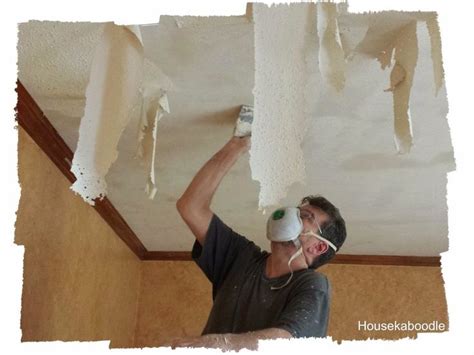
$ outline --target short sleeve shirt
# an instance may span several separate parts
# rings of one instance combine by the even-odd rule
[[[295,271],[292,280],[286,287],[274,291],[270,287],[283,285],[289,277],[289,273],[280,277],[270,279],[265,276],[266,259],[270,254],[262,250],[251,241],[235,232],[214,214],[210,222],[203,247],[196,239],[192,251],[193,259],[205,274],[212,284],[213,305],[206,326],[201,334],[222,333],[240,333],[268,328],[279,328],[287,330],[295,337],[326,337],[329,313],[330,295],[330,286],[326,276],[311,269],[306,269]]]

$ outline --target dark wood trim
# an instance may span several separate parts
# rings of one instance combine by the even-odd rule
[[[148,251],[144,256],[144,260],[153,261],[192,261],[191,252],[171,251]]]
[[[19,80],[17,84],[18,101],[16,109],[18,122],[61,171],[72,184],[76,179],[70,170],[73,153],[30,95]],[[105,196],[104,200],[96,200],[95,209],[134,253],[142,260],[192,261],[191,252],[163,251],[148,251],[109,200]],[[329,263],[336,264],[379,265],[414,266],[428,266],[437,267],[441,266],[440,257],[376,255],[355,255],[339,254]]]
[[[75,176],[70,170],[70,164],[73,158],[73,153],[58,133],[22,84],[18,81],[16,90],[18,94],[18,98],[16,110],[18,123],[47,155],[71,183],[76,180]]]
[[[17,113],[16,117],[19,124],[48,156],[70,182],[73,183],[76,179],[74,175],[70,170],[71,164],[73,157],[73,153],[47,118],[34,100],[19,80],[17,86],[18,100],[16,110]],[[94,208],[116,233],[121,240],[136,254],[138,258],[142,259],[147,250],[120,214],[106,197],[101,200],[96,200]]]
[[[425,266],[438,267],[441,265],[440,261],[440,257],[410,256],[373,255],[358,255],[338,254],[329,262],[332,264],[344,264],[367,265],[383,265],[406,266]],[[144,256],[144,260],[153,261],[192,261],[191,252],[176,252],[170,251],[166,252],[158,251],[148,251]]]
[[[329,262],[333,264],[348,264],[371,265],[383,265],[406,266],[424,266],[437,267],[441,266],[440,256],[404,256],[382,255],[360,255],[338,254]]]

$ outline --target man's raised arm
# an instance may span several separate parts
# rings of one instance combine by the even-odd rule
[[[232,137],[197,173],[186,190],[178,200],[176,204],[178,211],[201,245],[204,245],[204,241],[209,224],[213,214],[210,207],[213,196],[223,178],[240,156],[248,150],[250,145],[250,137]]]

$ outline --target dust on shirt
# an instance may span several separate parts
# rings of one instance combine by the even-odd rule
[[[262,250],[251,241],[235,232],[225,224],[214,214],[210,222],[203,247],[196,239],[192,251],[193,259],[212,283],[213,306],[202,334],[221,333],[240,333],[276,327],[286,330],[296,337],[326,337],[329,313],[330,295],[330,286],[326,276],[311,269],[305,269],[294,272],[293,279],[285,288],[271,291],[271,286],[279,286],[285,283],[290,274],[275,278],[266,278],[265,273],[266,258],[271,254]]]

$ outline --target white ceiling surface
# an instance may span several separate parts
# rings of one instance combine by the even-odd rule
[[[338,206],[346,220],[349,237],[340,252],[347,254],[404,255],[434,256],[448,249],[447,229],[446,172],[455,169],[446,116],[447,106],[445,87],[435,98],[429,37],[423,21],[418,24],[419,57],[411,96],[411,115],[413,124],[414,146],[410,154],[401,156],[396,154],[393,136],[392,94],[382,91],[389,86],[390,69],[382,71],[378,62],[361,53],[355,53],[347,63],[346,87],[339,95],[322,83],[318,73],[311,80],[318,88],[309,129],[303,146],[306,162],[307,183],[303,186],[292,186],[282,205],[294,205],[306,194],[322,194]],[[245,16],[199,18],[162,16],[159,24],[141,26],[145,55],[163,70],[176,87],[168,93],[171,113],[160,120],[157,147],[157,197],[149,201],[144,191],[147,176],[139,161],[135,157],[138,116],[132,118],[119,143],[119,156],[107,176],[109,198],[148,250],[175,251],[189,251],[193,242],[192,235],[176,211],[175,202],[201,166],[230,138],[240,104],[252,104],[254,68],[253,26]],[[19,26],[19,77],[72,150],[76,147],[80,120],[84,106],[84,95],[94,48],[101,34],[102,24],[31,22]],[[247,153],[225,177],[213,201],[213,210],[234,229],[268,250],[269,245],[265,238],[265,227],[267,216],[258,211],[258,183],[252,180]],[[365,36],[368,27],[378,17],[378,26],[390,23],[395,29],[412,17],[408,15],[386,14],[365,15],[345,14],[340,17],[340,27],[346,50],[353,49]],[[373,38],[375,48],[381,38]],[[384,40],[389,36],[381,31]]]

